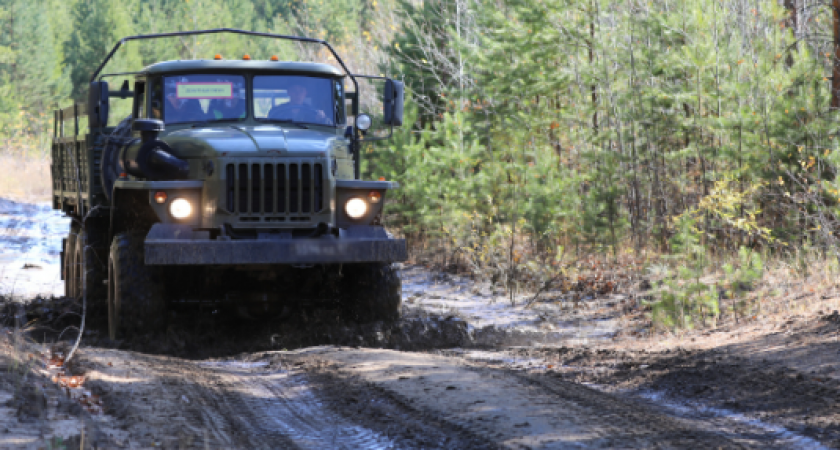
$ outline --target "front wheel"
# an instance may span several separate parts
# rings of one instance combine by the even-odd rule
[[[342,269],[342,292],[344,316],[355,321],[362,323],[378,321],[397,321],[400,316],[401,294],[401,281],[392,264],[383,263],[346,264]]]
[[[166,305],[162,275],[155,267],[146,266],[144,262],[144,235],[139,233],[122,233],[115,236],[110,247],[108,266],[108,313],[109,335],[112,340],[119,338],[128,339],[139,333],[161,329],[166,323]]]

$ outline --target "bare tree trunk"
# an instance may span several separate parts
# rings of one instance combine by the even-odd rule
[[[593,67],[594,56],[594,52],[593,48],[595,40],[595,32],[594,23],[596,15],[595,7],[593,2],[589,27],[590,35],[590,39],[588,47],[588,56],[590,67]],[[591,86],[591,96],[593,107],[595,111],[592,118],[594,132],[597,133],[599,128],[598,121],[597,104],[598,98],[597,91],[597,87],[594,82]]]
[[[833,22],[833,37],[834,53],[831,87],[831,108],[834,109],[840,108],[840,0],[832,0]]]

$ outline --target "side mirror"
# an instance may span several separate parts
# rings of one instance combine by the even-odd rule
[[[109,98],[108,83],[103,81],[98,82],[91,82],[89,86],[88,101],[87,107],[89,120],[89,126],[92,128],[98,128],[107,126],[109,115]]]
[[[401,126],[403,122],[404,96],[404,83],[399,81],[388,79],[385,84],[383,107],[384,123],[391,126]]]

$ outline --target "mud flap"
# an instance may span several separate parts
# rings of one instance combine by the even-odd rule
[[[62,241],[60,255],[60,269],[61,267],[60,273],[61,277],[60,278],[62,281],[65,280],[65,269],[64,271],[65,265],[65,251],[67,238],[62,238]]]

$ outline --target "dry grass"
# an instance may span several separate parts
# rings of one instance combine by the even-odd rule
[[[799,251],[795,255],[767,261],[766,270],[759,289],[753,294],[763,316],[810,314],[815,313],[826,314],[830,311],[840,309],[840,266],[834,257],[815,251]]]
[[[49,157],[18,152],[4,152],[0,148],[0,197],[33,202],[45,202],[50,201],[51,191],[50,162]]]

